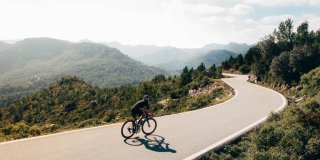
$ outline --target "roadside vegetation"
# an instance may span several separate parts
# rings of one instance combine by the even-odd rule
[[[198,109],[207,106],[224,101],[232,96],[232,89],[220,80],[218,80],[222,77],[221,70],[212,65],[207,69],[203,63],[194,69],[184,68],[180,76],[172,76],[166,77],[161,74],[156,76],[150,81],[143,82],[137,85],[124,85],[120,87],[110,88],[101,88],[93,86],[76,77],[64,77],[59,81],[49,87],[36,92],[29,96],[24,97],[19,100],[10,103],[0,108],[0,141],[4,141],[46,134],[67,130],[111,123],[122,121],[131,118],[130,109],[132,105],[146,94],[152,96],[150,104],[155,113],[159,116]]]
[[[281,92],[287,96],[289,104],[282,113],[271,113],[266,123],[263,124],[249,133],[243,136],[232,143],[205,155],[200,159],[300,159],[320,159],[320,64],[320,30],[308,32],[308,22],[304,22],[298,27],[296,32],[293,32],[292,21],[289,19],[280,23],[278,28],[270,35],[249,50],[244,57],[239,56],[235,58],[231,57],[228,61],[223,62],[222,67],[229,70],[237,70],[243,73],[250,73],[251,81],[266,85]]]

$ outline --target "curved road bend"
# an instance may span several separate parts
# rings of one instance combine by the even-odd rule
[[[198,152],[211,145],[220,141],[225,138],[254,123],[285,104],[285,101],[281,95],[269,89],[253,84],[246,82],[247,76],[233,75],[236,77],[222,79],[237,91],[237,94],[231,99],[223,103],[210,107],[194,111],[161,117],[157,117],[158,127],[154,135],[145,137],[142,133],[137,134],[141,139],[131,139],[125,140],[121,137],[120,130],[122,124],[109,125],[85,129],[38,137],[8,142],[0,143],[0,159],[7,160],[91,160],[135,159],[137,160],[162,159],[183,159]]]

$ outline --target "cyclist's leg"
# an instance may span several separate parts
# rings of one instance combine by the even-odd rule
[[[131,114],[133,118],[134,123],[132,123],[133,132],[137,132],[135,131],[136,129],[136,123],[137,115],[135,110],[131,110]]]
[[[143,116],[142,117],[143,112],[139,110],[131,110],[131,114],[133,118],[133,119],[137,125],[137,122],[141,120]]]
[[[138,110],[140,111],[137,112],[139,116],[137,120],[138,122],[141,121],[144,115],[143,111]]]
[[[137,115],[137,111],[135,110],[131,110],[131,114],[133,118],[134,121],[136,121],[138,116]]]

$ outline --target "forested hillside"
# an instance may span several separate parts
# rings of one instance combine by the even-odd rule
[[[0,51],[6,49],[9,45],[0,41]]]
[[[151,107],[158,116],[162,115],[198,109],[212,104],[219,103],[231,97],[232,93],[231,88],[227,86],[221,81],[217,79],[221,77],[221,70],[217,68],[213,65],[207,68],[202,64],[194,69],[185,67],[180,76],[167,77],[161,74],[156,76],[150,81],[143,82],[138,85],[124,85],[120,87],[108,88],[101,88],[90,85],[83,80],[76,77],[65,77],[50,86],[21,99],[10,103],[0,108],[0,139],[1,141],[57,132],[64,130],[111,123],[121,121],[131,117],[129,112],[132,105],[146,94],[151,96]]]
[[[75,75],[83,78],[91,84],[102,86],[112,86],[127,83],[137,83],[143,80],[151,78],[158,74],[163,73],[161,70],[147,66],[128,57],[116,49],[104,45],[91,43],[72,43],[55,39],[43,38],[32,38],[17,42],[6,49],[1,51],[0,68],[0,80],[2,84],[25,83],[35,80],[48,79],[57,80],[63,75]]]
[[[51,83],[58,80],[63,76],[70,75],[81,77],[87,82],[92,85],[97,85],[101,87],[110,87],[119,86],[122,84],[137,84],[144,80],[149,80],[157,74],[167,74],[163,70],[145,65],[128,57],[116,49],[101,44],[87,43],[72,43],[55,39],[43,38],[31,38],[3,47],[0,46],[0,53],[1,57],[0,62],[0,105],[1,105],[10,100],[21,96],[36,89],[46,87]]]
[[[208,44],[204,46],[201,48],[203,51],[207,51],[208,53],[208,51],[217,50],[225,50],[235,53],[240,54],[244,54],[248,51],[251,46],[253,46],[254,45],[250,45],[243,43],[242,44],[240,43],[231,42],[229,43],[224,45],[222,44],[218,44],[214,43]]]
[[[190,68],[195,67],[202,63],[203,63],[208,66],[208,65],[215,64],[216,66],[220,66],[221,62],[227,59],[231,56],[237,56],[238,54],[225,50],[212,50],[206,53],[203,53],[199,55],[193,55],[193,57],[189,57],[181,55],[182,59],[177,59],[170,62],[165,63],[156,65],[155,66],[162,68],[169,71],[181,70],[184,66],[188,66]]]
[[[232,57],[222,63],[222,67],[226,70],[233,69],[239,70],[245,73],[251,72],[256,77],[258,81],[262,81],[270,83],[294,85],[297,85],[300,79],[300,76],[319,66],[320,64],[320,30],[316,31],[309,31],[308,26],[308,22],[304,22],[298,27],[296,32],[293,31],[293,21],[289,19],[280,23],[278,28],[271,34],[265,37],[261,42],[249,49],[247,53],[244,56]]]
[[[289,100],[289,104],[282,113],[272,113],[266,122],[250,133],[242,137],[235,142],[220,149],[214,152],[209,153],[202,159],[305,159],[320,159],[320,93],[320,31],[308,31],[308,22],[305,22],[298,26],[296,32],[293,31],[292,21],[289,19],[280,23],[278,28],[270,35],[249,50],[241,62],[241,58],[231,58],[223,63],[224,69],[238,69],[243,72],[248,72],[252,73],[251,80],[261,84],[269,86],[285,94]]]
[[[216,66],[220,66],[222,61],[226,59],[231,56],[236,56],[239,54],[226,50],[211,50],[203,55],[196,58],[190,60],[186,63],[185,64],[191,67],[194,67],[202,63],[204,63],[206,65],[215,64]]]

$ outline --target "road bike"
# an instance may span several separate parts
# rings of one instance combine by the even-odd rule
[[[125,122],[122,126],[121,131],[121,133],[124,138],[128,138],[132,137],[135,133],[139,133],[141,129],[144,134],[149,135],[153,133],[156,129],[157,127],[157,123],[155,119],[153,118],[151,114],[148,113],[144,115],[142,119],[137,122],[133,120],[129,120]]]

